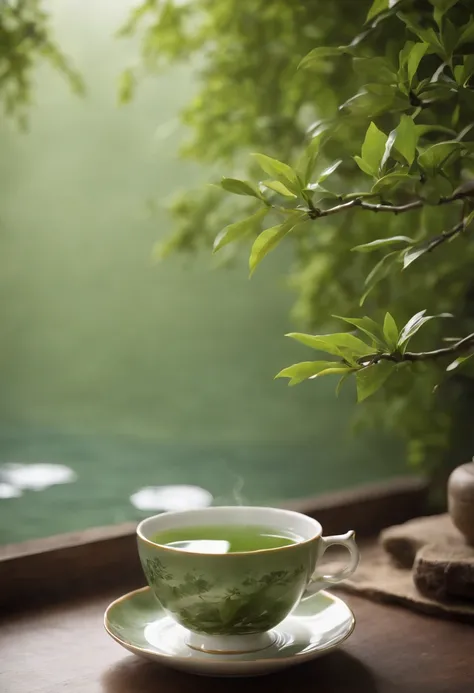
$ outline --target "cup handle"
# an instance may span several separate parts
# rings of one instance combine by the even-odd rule
[[[345,579],[354,573],[359,563],[360,557],[359,550],[355,541],[355,532],[352,530],[344,534],[320,538],[320,547],[318,555],[318,563],[329,546],[335,545],[344,546],[350,553],[348,564],[333,574],[323,575],[319,575],[317,569],[310,579],[302,599],[304,599],[311,596],[320,590],[331,586]]]

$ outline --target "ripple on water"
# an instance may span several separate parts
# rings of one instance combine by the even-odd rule
[[[0,499],[16,498],[22,495],[22,491],[18,488],[10,484],[6,483],[0,483]]]
[[[0,466],[0,478],[2,481],[2,486],[11,486],[19,492],[15,496],[21,495],[21,490],[31,490],[40,491],[54,485],[74,482],[77,478],[76,472],[64,465],[47,463],[33,463],[29,464],[17,463],[8,463]],[[15,497],[13,496],[0,496],[1,497]]]
[[[139,490],[130,497],[131,502],[138,510],[149,511],[153,510],[160,511],[166,511],[195,509],[203,507],[207,507],[211,505],[213,497],[211,493],[205,489],[197,486],[187,485],[167,485],[169,486],[146,487]]]

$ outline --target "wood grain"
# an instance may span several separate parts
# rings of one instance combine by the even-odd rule
[[[119,585],[124,587],[137,583],[142,577],[136,549],[135,524],[130,523],[113,527],[97,528],[19,544],[0,547],[0,610],[14,610],[47,603],[58,603],[65,598],[97,593]],[[359,537],[374,536],[383,528],[425,513],[428,486],[425,480],[415,477],[408,477],[325,495],[297,500],[281,505],[318,518],[326,535],[354,529]]]
[[[356,614],[357,624],[355,632],[340,650],[308,664],[262,679],[205,679],[179,673],[129,655],[107,636],[102,626],[103,612],[108,602],[120,594],[116,590],[108,595],[74,601],[28,613],[11,615],[0,624],[0,690],[4,693],[163,693],[241,693],[261,693],[264,685],[274,693],[307,693],[311,691],[326,693],[472,693],[474,678],[474,628],[465,625],[438,620],[394,607],[372,603],[353,596],[345,597]]]

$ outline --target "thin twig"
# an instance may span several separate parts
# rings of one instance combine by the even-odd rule
[[[463,219],[451,229],[447,231],[444,231],[439,235],[433,238],[426,248],[426,252],[430,252],[438,246],[456,235],[461,232],[465,229],[465,220]]]
[[[358,208],[369,211],[378,212],[386,212],[396,214],[408,212],[423,207],[426,203],[421,199],[416,200],[402,205],[395,205],[383,203],[371,203],[365,202],[361,197],[357,197],[349,201],[339,204],[325,210],[314,208],[308,210],[308,216],[312,219],[316,219],[343,212],[352,208]],[[450,196],[440,198],[437,204],[442,205],[448,204],[472,195],[472,191],[460,191]]]
[[[357,361],[361,365],[366,366],[375,364],[382,360],[386,360],[398,363],[407,362],[414,362],[438,359],[459,354],[474,348],[474,332],[466,337],[456,342],[450,346],[430,351],[423,352],[387,353],[379,353],[363,356]]]

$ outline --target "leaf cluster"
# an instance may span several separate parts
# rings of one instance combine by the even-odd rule
[[[200,66],[200,88],[183,115],[193,134],[184,154],[213,163],[221,175],[212,191],[188,191],[173,206],[176,229],[168,248],[190,251],[213,243],[215,252],[226,253],[247,244],[251,275],[280,243],[292,257],[290,280],[298,295],[294,316],[308,327],[327,330],[325,334],[298,334],[300,340],[331,358],[292,365],[278,374],[294,383],[331,374],[355,377],[359,399],[370,399],[360,415],[367,423],[395,430],[408,440],[411,462],[427,464],[439,459],[456,434],[458,388],[469,390],[473,375],[470,336],[474,328],[473,245],[474,175],[474,23],[472,3],[465,0],[392,0],[289,3],[277,0],[213,3],[207,1],[155,3],[149,0],[136,9],[123,33],[143,32],[143,69],[151,72],[166,61],[194,57]],[[334,314],[350,316],[351,332],[335,331]],[[406,334],[413,321],[418,327],[412,335],[417,351],[408,352]],[[453,314],[452,320],[432,320],[432,315]],[[369,317],[360,317],[361,305]]]

